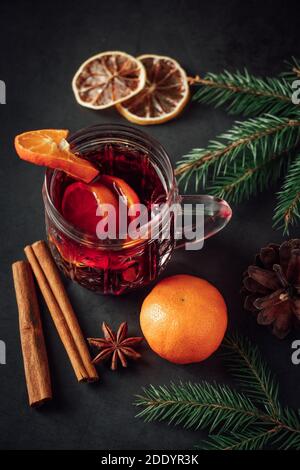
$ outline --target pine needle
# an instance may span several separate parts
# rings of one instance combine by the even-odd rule
[[[232,73],[226,70],[220,73],[209,73],[202,77],[189,78],[190,84],[199,87],[193,97],[195,102],[211,104],[216,107],[225,105],[229,113],[253,117],[243,122],[235,121],[233,128],[210,141],[206,148],[194,148],[179,161],[175,173],[179,182],[183,183],[185,191],[193,181],[196,191],[202,186],[207,188],[211,194],[227,199],[231,202],[238,203],[269,187],[283,175],[287,174],[283,186],[278,195],[278,201],[274,215],[274,226],[283,228],[284,233],[288,235],[289,228],[300,221],[299,169],[298,158],[293,159],[300,147],[300,104],[292,102],[296,81],[300,79],[300,61],[293,57],[291,62],[287,63],[287,70],[278,77],[272,78],[267,77],[263,78],[252,75],[246,69],[242,72],[238,71]]]
[[[247,116],[263,114],[267,113],[279,116],[290,116],[300,110],[291,103],[291,98],[293,91],[291,82],[284,77],[278,78],[259,78],[252,75],[245,69],[243,73],[239,72],[231,73],[226,70],[220,74],[208,73],[203,79],[198,76],[192,79],[192,84],[200,86],[193,97],[193,100],[202,103],[211,104],[216,107],[227,105],[226,109],[231,114],[239,114]]]
[[[291,61],[286,61],[287,69],[286,71],[281,74],[281,75],[285,80],[293,82],[294,80],[299,79],[300,79],[300,61],[294,57],[293,56]]]
[[[258,349],[247,339],[234,334],[224,340],[225,356],[230,370],[238,385],[246,393],[241,393],[228,386],[202,382],[197,384],[191,383],[172,383],[167,386],[151,386],[144,388],[142,394],[136,396],[135,405],[141,409],[137,415],[146,422],[159,421],[165,421],[173,425],[181,425],[188,428],[207,430],[209,434],[207,440],[198,448],[205,449],[234,450],[251,450],[263,448],[267,445],[272,445],[282,449],[300,449],[300,411],[282,407],[278,398],[278,386],[272,374],[267,365],[260,355]]]
[[[285,178],[281,191],[277,195],[278,201],[273,219],[275,226],[283,227],[285,235],[289,233],[289,228],[296,224],[300,216],[300,155],[299,153],[292,163]]]
[[[240,168],[235,165],[228,167],[225,176],[217,176],[209,189],[210,194],[226,199],[228,201],[236,204],[244,200],[248,200],[253,195],[261,191],[274,184],[285,171],[288,166],[290,161],[290,157],[288,152],[270,157],[264,161],[259,155],[255,164],[249,159],[251,161],[246,161],[244,167]]]
[[[243,429],[253,422],[259,420],[259,414],[256,412],[254,404],[245,396],[224,385],[220,386],[215,384],[212,385],[206,382],[202,382],[201,384],[183,383],[176,384],[172,383],[168,386],[155,387],[151,386],[143,390],[143,395],[137,396],[137,400],[135,404],[144,408],[136,416],[144,418],[146,422],[157,421],[166,421],[170,424],[178,425],[181,424],[185,427],[197,429],[200,427],[208,428],[211,433],[216,429],[220,431],[226,431],[230,425],[232,429]]]
[[[230,369],[232,376],[236,379],[239,386],[244,392],[247,392],[247,396],[255,401],[264,405],[270,413],[275,416],[280,408],[278,400],[278,385],[271,373],[267,365],[263,360],[257,348],[246,338],[239,337],[238,335],[228,336],[225,339],[223,344],[224,348],[224,357]]]
[[[230,435],[214,435],[210,436],[208,440],[204,441],[202,445],[196,446],[197,449],[204,450],[260,450],[279,432],[280,428],[275,426],[274,428],[268,429],[261,427],[256,427],[254,433],[252,429],[243,431],[239,433],[230,433]]]
[[[247,161],[252,163],[254,167],[257,163],[258,157],[261,164],[270,159],[270,155],[274,157],[296,146],[300,141],[300,120],[292,120],[288,118],[281,118],[269,115],[265,115],[242,122],[237,122],[232,129],[221,135],[216,140],[210,141],[206,149],[194,149],[179,161],[175,173],[179,182],[185,179],[189,180],[192,176],[196,176],[196,190],[198,189],[197,184],[201,181],[204,186],[209,180],[209,172],[212,168],[212,173],[211,178],[213,179],[221,173],[226,177],[232,166],[236,169],[243,169]]]

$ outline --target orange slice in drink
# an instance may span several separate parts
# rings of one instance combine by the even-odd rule
[[[99,172],[91,163],[76,155],[69,150],[69,145],[66,139],[70,131],[66,130],[47,129],[45,130],[38,130],[26,132],[15,137],[15,148],[18,156],[22,159],[37,165],[46,166],[53,169],[58,169],[63,171],[76,179],[82,180],[87,183],[91,182],[99,173]]]
[[[114,176],[106,175],[102,175],[100,181],[109,188],[114,191],[117,196],[125,199],[129,210],[134,204],[137,211],[140,204],[140,200],[139,197],[132,187],[124,180],[118,177]],[[132,216],[129,216],[129,220],[132,220],[136,217]]]
[[[101,218],[97,214],[97,208],[102,204],[109,204],[114,210],[116,218],[118,217],[118,199],[111,189],[110,189],[103,184],[98,182],[88,185],[81,182],[76,182],[67,187],[63,197],[62,206],[62,212],[65,219],[75,227],[85,233],[96,236],[96,228],[99,221],[109,214],[106,210]]]
[[[137,58],[142,63],[146,70],[147,77],[145,86],[141,92],[130,99],[116,105],[119,112],[128,120],[136,124],[143,125],[160,124],[172,119],[179,115],[186,105],[189,99],[189,87],[186,74],[179,64],[173,59],[168,57],[153,55],[143,55]]]
[[[127,202],[126,211],[133,207],[135,211],[140,211],[140,201],[138,196],[134,190],[122,179],[114,176],[102,175],[99,180],[90,184],[85,184],[81,182],[76,182],[69,185],[65,191],[62,202],[62,213],[65,219],[76,228],[84,233],[96,236],[98,223],[103,219],[105,223],[111,216],[110,222],[116,227],[116,238],[118,238],[119,220],[119,197],[125,198]],[[134,213],[132,216],[128,216],[128,223],[133,220],[139,215]],[[102,207],[103,214],[96,210]],[[112,210],[111,215],[107,210],[111,208]],[[98,230],[102,229],[98,225]]]
[[[102,109],[110,107],[125,100],[130,98],[141,91],[144,87],[146,79],[146,74],[143,66],[140,61],[130,55],[123,52],[115,51],[111,51],[98,54],[90,58],[81,65],[75,75],[72,82],[72,86],[77,102],[83,106],[94,109]]]

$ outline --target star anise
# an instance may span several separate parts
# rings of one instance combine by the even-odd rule
[[[89,344],[101,350],[100,353],[93,359],[92,363],[97,364],[111,357],[111,369],[116,371],[119,359],[123,367],[127,367],[127,357],[131,359],[138,359],[142,356],[133,349],[143,341],[143,337],[127,337],[127,333],[128,329],[127,322],[122,322],[116,334],[114,333],[110,327],[103,321],[102,328],[105,338],[88,338]]]

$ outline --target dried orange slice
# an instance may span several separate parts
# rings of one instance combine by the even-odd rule
[[[115,51],[110,51],[97,54],[90,58],[81,65],[75,75],[72,82],[72,86],[77,102],[83,106],[94,109],[102,109],[110,107],[125,100],[130,98],[141,91],[145,85],[146,77],[145,69],[140,61],[130,55],[123,52]]]
[[[189,87],[186,74],[179,64],[173,59],[168,57],[153,55],[143,55],[137,58],[144,66],[146,70],[146,85],[140,93],[116,106],[119,112],[128,120],[136,124],[143,125],[160,124],[176,117],[183,110],[189,99]]]
[[[70,131],[66,130],[46,129],[26,132],[15,137],[15,148],[18,156],[22,159],[35,164],[49,167],[49,168],[61,170],[73,177],[81,180],[87,183],[91,182],[100,172],[91,163],[76,155],[69,150],[69,145],[66,139]]]

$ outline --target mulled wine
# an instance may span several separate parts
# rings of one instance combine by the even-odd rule
[[[63,172],[48,170],[44,192],[44,197],[49,196],[54,207],[56,216],[63,222],[64,228],[60,226],[46,208],[46,219],[49,244],[56,262],[65,275],[87,288],[96,292],[119,294],[146,284],[158,277],[174,246],[174,239],[163,240],[157,239],[129,240],[109,240],[102,242],[98,240],[93,229],[97,220],[96,208],[92,208],[95,221],[87,212],[90,196],[83,189],[84,183],[77,182]],[[113,138],[108,137],[108,141],[94,142],[91,147],[89,138],[78,147],[78,142],[71,140],[71,151],[79,151],[81,157],[90,161],[100,170],[100,176],[88,186],[102,188],[104,183],[107,190],[107,179],[110,179],[116,194],[131,191],[148,210],[150,218],[152,205],[166,203],[168,195],[168,187],[163,175],[151,157],[148,149],[142,147],[136,142],[130,142],[119,139],[114,134]],[[114,181],[122,183],[113,185]]]
[[[66,276],[94,292],[118,295],[143,286],[157,279],[170,257],[175,247],[185,245],[185,234],[180,241],[177,236],[177,212],[171,209],[174,205],[182,208],[186,205],[195,207],[199,206],[204,207],[203,230],[194,240],[200,242],[221,230],[231,218],[231,209],[225,201],[206,195],[182,196],[178,194],[178,190],[170,160],[164,148],[156,141],[142,132],[128,126],[112,125],[97,125],[77,132],[68,138],[71,151],[94,165],[99,171],[99,176],[89,184],[74,180],[63,171],[47,169],[43,191],[46,220],[46,227],[50,248],[57,264]],[[116,199],[121,196],[125,197],[132,207],[140,204],[147,212],[148,222],[141,224],[144,236],[138,237],[128,236],[102,239],[97,230],[99,218],[96,209],[106,203],[117,208]],[[153,207],[165,207],[157,216],[153,211]],[[194,223],[186,226],[189,230],[198,225]],[[193,247],[193,241],[188,245]]]

